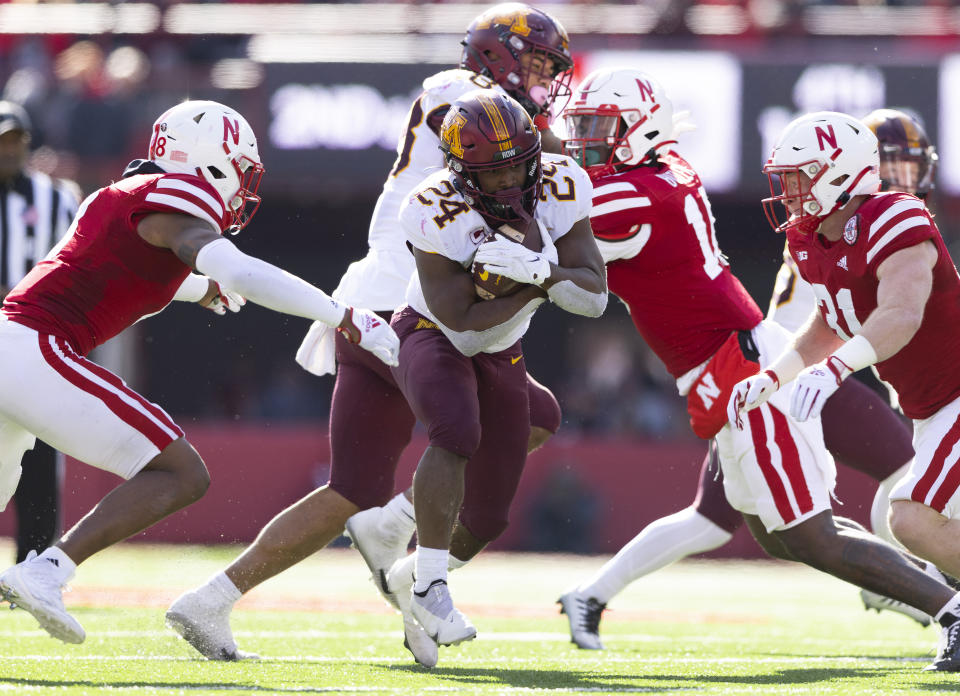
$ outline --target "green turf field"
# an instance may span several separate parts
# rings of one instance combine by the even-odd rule
[[[82,567],[65,601],[86,628],[88,639],[80,646],[63,645],[46,636],[23,612],[0,612],[0,692],[19,694],[382,694],[663,693],[730,694],[928,694],[960,691],[960,675],[922,673],[933,653],[938,633],[898,614],[864,612],[855,588],[798,565],[769,562],[683,562],[635,583],[614,601],[601,626],[606,652],[580,651],[569,642],[566,622],[553,603],[562,590],[600,565],[605,558],[488,553],[452,576],[453,597],[478,627],[478,640],[441,651],[439,664],[431,671],[417,666],[402,645],[401,622],[377,596],[358,554],[351,550],[327,550],[248,594],[235,610],[233,625],[240,647],[263,654],[261,662],[209,663],[163,626],[163,610],[175,596],[222,568],[239,549],[126,544],[95,557]],[[0,558],[11,558],[11,546],[0,544]]]

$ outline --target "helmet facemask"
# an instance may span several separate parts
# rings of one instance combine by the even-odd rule
[[[455,185],[468,205],[490,222],[503,223],[514,223],[519,220],[529,223],[532,219],[542,190],[542,170],[539,143],[534,152],[523,153],[519,156],[506,159],[501,162],[492,164],[470,164],[454,157],[448,155],[448,165],[455,177]],[[524,168],[524,181],[522,185],[493,192],[485,191],[480,182],[480,172],[491,172],[521,164]]]

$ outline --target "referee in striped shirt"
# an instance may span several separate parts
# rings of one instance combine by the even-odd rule
[[[73,182],[52,179],[45,174],[26,170],[31,137],[31,125],[27,113],[20,105],[7,101],[0,101],[0,297],[4,297],[49,250],[65,235],[77,209],[79,189]],[[22,460],[22,475],[14,499],[17,517],[16,560],[21,562],[30,550],[42,551],[51,545],[60,533],[60,491],[64,456],[38,439],[33,450],[26,452]]]

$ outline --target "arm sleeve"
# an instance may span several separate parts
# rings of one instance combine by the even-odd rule
[[[229,240],[220,238],[204,246],[197,255],[196,264],[197,270],[225,285],[254,303],[276,311],[320,321],[330,326],[337,326],[342,320],[346,307],[337,302],[322,291],[301,279],[273,265],[243,253]]]

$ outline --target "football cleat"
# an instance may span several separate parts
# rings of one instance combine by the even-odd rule
[[[960,672],[960,620],[946,628],[942,628],[938,647],[937,658],[923,670],[927,671]]]
[[[409,598],[406,602],[407,608],[407,613],[403,613],[404,635],[404,647],[408,649],[414,657],[416,662],[424,667],[431,668],[437,664],[439,655],[438,645],[417,622],[410,611],[410,603]]]
[[[594,598],[585,596],[576,589],[572,589],[561,596],[556,602],[561,605],[560,614],[566,614],[568,618],[572,642],[582,649],[593,650],[603,650],[604,647],[599,637],[599,625],[602,613],[607,606]]]
[[[423,593],[412,592],[411,607],[413,616],[437,645],[454,645],[474,639],[477,633],[476,629],[462,613],[454,607],[446,581],[437,578]]]
[[[81,624],[66,611],[62,598],[62,591],[65,583],[57,577],[56,568],[46,559],[38,558],[35,551],[30,551],[25,560],[0,574],[0,596],[11,604],[11,608],[20,608],[30,613],[51,636],[67,643],[79,644],[85,640],[85,632]]]
[[[205,597],[202,588],[182,594],[170,607],[165,616],[165,623],[207,659],[217,661],[234,661],[254,659],[260,659],[259,655],[239,650],[234,640],[230,626],[229,617],[232,605],[217,602]]]
[[[346,531],[370,570],[375,584],[383,597],[395,608],[400,610],[395,595],[387,589],[387,572],[396,561],[406,555],[409,538],[386,537],[381,530],[380,517],[385,508],[373,507],[355,514],[346,521]]]
[[[862,588],[860,594],[866,610],[873,609],[879,613],[884,610],[888,610],[900,613],[905,615],[916,621],[925,627],[931,625],[932,619],[928,614],[905,603]]]

